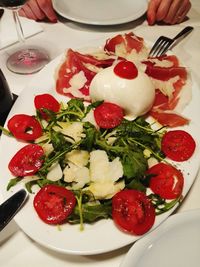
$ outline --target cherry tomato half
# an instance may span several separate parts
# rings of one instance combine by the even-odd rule
[[[123,114],[123,109],[119,106],[113,103],[105,102],[95,108],[94,113],[94,115],[97,125],[102,128],[107,129],[113,128],[119,125],[123,119],[124,113]]]
[[[8,167],[10,171],[14,176],[18,177],[29,176],[34,174],[39,170],[43,163],[43,160],[44,152],[42,147],[36,144],[29,144],[20,149],[13,157],[9,163]]]
[[[117,226],[118,226],[123,230],[129,233],[137,235],[141,235],[145,233],[150,230],[154,223],[155,219],[155,210],[152,204],[146,195],[142,192],[136,190],[126,189],[128,190],[123,190],[117,193],[112,199],[112,215],[113,219]]]
[[[125,79],[133,79],[137,77],[138,75],[138,70],[134,63],[130,61],[128,61],[122,60],[124,61],[120,61],[114,68],[114,73],[118,76]]]
[[[29,141],[34,140],[41,136],[42,134],[42,128],[40,124],[35,117],[29,115],[23,114],[16,114],[18,115],[14,115],[8,122],[7,126],[9,130],[13,135],[16,138],[22,140]]]
[[[174,130],[166,133],[163,137],[161,145],[161,148],[165,155],[172,160],[180,162],[188,160],[193,154],[196,146],[196,144],[192,136],[188,133],[182,130]]]
[[[58,112],[60,108],[60,104],[52,95],[48,94],[43,94],[35,96],[34,101],[35,108],[39,111],[44,119],[48,119],[48,116],[43,109],[45,109],[49,110],[53,112]]]
[[[164,163],[159,163],[147,170],[147,174],[153,175],[152,176],[150,180],[150,187],[153,192],[158,195],[162,198],[167,199],[175,199],[181,196],[183,188],[184,182],[184,178],[182,174],[179,170],[172,166]]]
[[[59,224],[64,222],[74,209],[76,203],[76,199],[73,193],[67,189],[63,187],[56,185],[47,185],[43,187],[42,187],[36,195],[34,199],[34,207],[38,215],[45,223],[52,224]]]

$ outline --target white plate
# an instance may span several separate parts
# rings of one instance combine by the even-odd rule
[[[121,267],[163,267],[189,267],[196,267],[200,265],[200,255],[199,251],[200,239],[200,209],[196,210],[190,211],[174,215],[168,218],[157,230],[152,232],[141,239],[134,244],[128,252],[120,266]]]
[[[111,25],[120,24],[132,21],[137,19],[143,15],[146,11],[147,7],[147,0],[133,1],[135,0],[75,0],[71,1],[65,0],[53,0],[53,5],[55,10],[61,15],[66,18],[77,22],[94,25]]]
[[[37,242],[51,249],[65,253],[72,254],[86,255],[99,254],[117,249],[132,243],[141,237],[139,236],[133,236],[124,233],[115,227],[112,220],[102,220],[92,225],[86,225],[84,231],[80,232],[79,229],[79,225],[73,225],[66,224],[61,226],[61,230],[54,226],[51,226],[44,223],[39,219],[33,207],[33,199],[34,195],[30,195],[29,200],[20,212],[16,215],[15,219],[20,228],[29,236]],[[55,91],[55,82],[54,78],[55,70],[61,62],[63,55],[61,55],[46,66],[42,71],[38,73],[18,98],[8,118],[17,113],[24,113],[32,115],[35,112],[33,100],[35,95],[45,93],[53,94],[59,100],[67,99],[59,95]],[[14,187],[8,192],[6,191],[6,187],[11,177],[7,167],[9,162],[12,157],[24,144],[4,135],[1,137],[0,149],[1,189],[4,197],[7,197],[19,188],[18,186]],[[191,159],[186,162],[177,165],[177,167],[181,169],[185,177],[185,183],[183,192],[183,196],[185,196],[195,180],[199,166],[200,151],[198,143],[194,154]],[[186,131],[190,132],[196,141],[199,139],[200,134],[199,127],[197,127],[193,121],[193,118],[197,121],[199,116],[199,102],[200,98],[197,84],[193,81],[193,92],[194,96],[192,101],[185,111],[185,115],[192,119],[192,121],[189,125],[184,127]],[[170,215],[175,209],[171,209],[170,211],[161,215],[156,217],[155,223],[152,229],[154,229]],[[95,46],[99,46],[99,42]]]

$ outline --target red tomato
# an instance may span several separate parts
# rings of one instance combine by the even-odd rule
[[[20,149],[13,157],[9,163],[8,167],[10,171],[13,175],[17,177],[30,176],[34,174],[39,170],[43,163],[43,159],[44,153],[42,147],[36,144],[29,144]]]
[[[188,160],[193,154],[196,146],[196,144],[192,136],[188,133],[182,130],[174,130],[166,133],[163,137],[161,145],[161,149],[167,157],[175,161],[181,162],[184,161]]]
[[[35,117],[28,115],[22,114],[19,114],[15,115],[9,120],[7,125],[9,130],[14,136],[15,138],[28,141],[34,140],[41,136],[42,134],[42,128],[40,124]]]
[[[121,123],[122,120],[124,115],[123,113],[123,109],[114,103],[105,102],[95,108],[94,113],[95,120],[99,127],[107,129],[113,128],[117,126]]]
[[[46,109],[56,113],[57,112],[58,112],[60,108],[60,104],[52,95],[48,94],[43,94],[35,96],[34,101],[35,107],[41,114],[44,119],[48,119],[48,116],[43,109]]]
[[[129,79],[133,79],[137,77],[138,75],[138,70],[134,63],[130,61],[128,61],[122,60],[124,61],[120,61],[114,68],[114,73],[118,76],[122,78]]]
[[[117,226],[118,226],[123,230],[129,233],[137,235],[141,235],[145,233],[150,230],[154,223],[155,219],[155,210],[152,204],[146,195],[142,192],[135,190],[130,190],[126,189],[128,190],[123,190],[117,193],[112,199],[112,215],[113,219]]]
[[[153,192],[158,195],[162,198],[167,199],[175,199],[181,196],[183,188],[184,183],[184,179],[182,173],[174,167],[170,165],[162,163],[159,163],[147,170],[147,174],[152,176],[150,180],[150,187]]]
[[[52,224],[60,224],[64,222],[69,215],[70,215],[74,208],[76,203],[76,199],[73,193],[67,189],[63,187],[56,185],[47,185],[43,187],[42,187],[38,193],[36,195],[34,199],[34,207],[38,215],[45,223]]]

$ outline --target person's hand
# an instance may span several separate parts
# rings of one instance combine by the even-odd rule
[[[57,17],[52,5],[52,1],[50,0],[29,0],[19,11],[19,15],[31,19],[38,21],[40,21],[46,19],[47,19],[52,22],[57,22]]]
[[[167,24],[174,24],[181,23],[185,18],[187,14],[191,7],[191,4],[189,0],[150,0],[148,5],[147,14],[147,20],[149,25],[153,25],[156,22],[163,22]]]

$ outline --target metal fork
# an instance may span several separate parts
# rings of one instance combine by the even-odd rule
[[[189,26],[187,26],[173,38],[172,39],[165,36],[163,36],[159,37],[151,49],[149,53],[149,57],[155,57],[163,55],[172,47],[172,44],[174,44],[173,46],[178,43],[193,30],[193,27]]]

